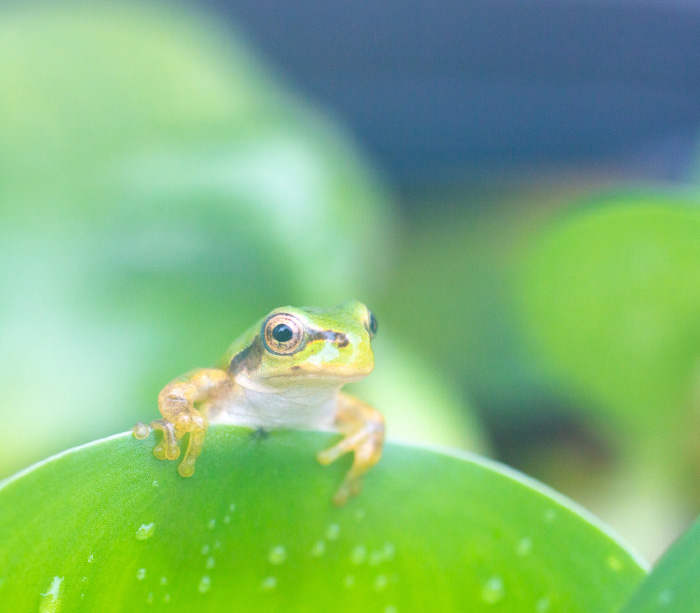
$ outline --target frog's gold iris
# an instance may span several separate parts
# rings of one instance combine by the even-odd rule
[[[287,355],[295,353],[301,348],[304,338],[304,327],[300,320],[291,314],[285,313],[277,313],[266,320],[262,328],[262,334],[265,345],[268,350],[275,354],[282,355]]]

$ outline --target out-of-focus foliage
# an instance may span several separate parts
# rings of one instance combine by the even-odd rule
[[[653,571],[641,584],[630,599],[622,609],[620,613],[660,613],[672,611],[674,613],[696,613],[700,600],[700,583],[697,579],[698,573],[698,561],[700,557],[700,521],[697,522],[676,542],[657,564]]]
[[[700,210],[695,202],[661,195],[636,198],[632,195],[596,201],[559,221],[541,239],[528,265],[523,284],[527,320],[549,363],[576,386],[589,400],[586,405],[611,421],[616,434],[651,439],[685,430],[700,367],[700,285],[697,277],[700,266]]]
[[[153,441],[137,441],[126,434],[94,443],[44,462],[0,487],[0,550],[15,552],[0,559],[0,574],[5,580],[0,595],[18,611],[34,611],[41,602],[62,611],[131,610],[199,610],[424,612],[429,611],[567,611],[573,613],[617,610],[645,574],[639,560],[582,511],[540,484],[492,462],[390,443],[381,462],[366,477],[363,494],[339,509],[329,502],[349,465],[347,460],[324,468],[315,463],[314,454],[334,441],[334,434],[282,432],[261,439],[245,429],[213,425],[194,477],[182,480],[173,463],[156,460],[151,453]]]
[[[522,322],[529,335],[534,355],[562,397],[569,397],[582,419],[602,437],[613,451],[614,463],[607,468],[608,483],[598,479],[596,490],[586,493],[589,505],[613,520],[637,541],[646,540],[650,549],[657,551],[693,517],[698,498],[698,367],[700,363],[700,286],[696,280],[700,264],[700,210],[693,198],[672,195],[631,193],[599,198],[580,205],[574,213],[560,216],[538,237],[525,264],[521,288]],[[665,517],[662,529],[658,517]]]
[[[476,397],[481,410],[496,431],[497,452],[593,509],[649,554],[657,556],[694,516],[698,497],[698,441],[696,357],[699,346],[696,326],[699,294],[693,275],[698,265],[698,211],[693,195],[636,191],[589,199],[590,187],[563,183],[558,186],[449,195],[416,208],[404,229],[396,291],[386,299],[412,305],[412,309],[395,309],[393,323],[401,335],[414,339],[443,371]],[[642,354],[635,342],[648,349]]]
[[[133,6],[53,4],[4,7],[0,23],[0,322],[0,383],[5,391],[0,409],[3,424],[11,432],[0,467],[3,475],[62,447],[129,427],[135,420],[156,416],[155,395],[167,380],[192,368],[214,363],[231,340],[267,311],[284,303],[329,305],[351,298],[368,301],[385,291],[392,239],[393,207],[339,131],[316,110],[312,111],[278,86],[230,33],[219,30],[214,24],[172,9]],[[422,404],[383,406],[397,434],[405,423],[415,432],[431,417],[422,391]],[[430,421],[439,441],[477,444],[478,436]],[[377,369],[386,389],[409,386],[411,380],[394,381]],[[464,405],[456,400],[450,412],[458,413]]]
[[[426,203],[406,223],[399,246],[400,260],[392,292],[384,297],[388,304],[383,307],[392,310],[392,324],[401,336],[410,339],[452,379],[463,382],[465,389],[476,390],[482,400],[502,406],[517,406],[530,391],[535,379],[523,346],[519,341],[511,287],[512,263],[521,251],[527,229],[522,219],[531,212],[523,212],[507,204],[508,197],[527,198],[524,194],[489,194],[487,205],[475,196],[476,202],[461,202],[465,195],[454,195]],[[395,308],[401,304],[409,304],[411,308]]]

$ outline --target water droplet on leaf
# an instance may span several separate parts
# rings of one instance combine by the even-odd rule
[[[200,580],[198,587],[198,591],[203,594],[206,593],[210,590],[211,586],[211,578],[205,575]]]
[[[59,613],[62,596],[61,593],[61,587],[64,577],[54,576],[50,585],[47,591],[41,594],[41,598],[39,606],[39,613]]]
[[[271,549],[268,555],[268,561],[273,564],[279,565],[285,562],[287,558],[287,553],[285,548],[281,545],[277,545]]]
[[[137,530],[135,536],[137,540],[146,540],[152,537],[154,533],[155,525],[153,522],[148,524],[141,524]]]
[[[481,597],[484,602],[488,604],[495,604],[501,601],[504,596],[504,587],[502,579],[496,576],[488,580],[484,585],[481,592]]]

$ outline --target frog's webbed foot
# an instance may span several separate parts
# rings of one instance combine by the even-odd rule
[[[183,460],[178,466],[178,471],[181,476],[186,477],[193,476],[195,469],[195,463],[201,452],[208,424],[206,419],[200,412],[193,409],[192,411],[182,416],[175,424],[175,431],[178,441],[186,432],[190,432],[187,448]]]
[[[160,430],[163,438],[153,447],[153,455],[160,460],[175,460],[179,458],[181,453],[179,442],[188,431],[190,434],[189,441],[182,461],[178,467],[179,474],[184,477],[191,476],[194,472],[196,459],[200,455],[207,427],[206,419],[197,410],[192,410],[192,414],[183,415],[179,420],[172,422],[167,419],[154,420],[148,425],[141,422],[137,423],[133,430],[135,438],[142,439],[146,438],[152,430]]]
[[[134,437],[138,439],[146,439],[152,430],[160,430],[162,433],[162,439],[153,447],[153,453],[156,458],[163,460],[176,460],[180,455],[180,450],[174,424],[166,419],[162,419],[153,421],[147,425],[142,422],[138,422],[133,429]]]
[[[344,505],[350,497],[360,494],[362,483],[362,478],[381,458],[385,430],[383,417],[375,410],[351,397],[342,395],[337,416],[337,421],[341,430],[346,432],[346,436],[334,446],[318,453],[317,458],[322,465],[328,465],[346,453],[354,452],[354,457],[352,465],[340,487],[333,498],[333,502],[339,506]]]

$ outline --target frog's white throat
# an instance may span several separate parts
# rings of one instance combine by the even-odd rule
[[[310,390],[301,388],[286,390],[282,393],[257,386],[247,387],[248,381],[242,381],[233,389],[229,398],[220,406],[220,410],[210,416],[211,423],[226,423],[255,428],[273,429],[288,428],[329,430],[333,428],[337,406],[339,385]]]

